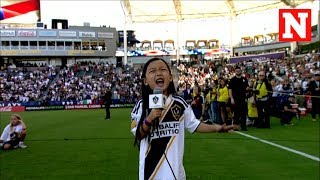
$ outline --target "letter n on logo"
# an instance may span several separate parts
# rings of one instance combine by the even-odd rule
[[[279,41],[285,42],[300,41],[311,41],[311,9],[279,9]]]

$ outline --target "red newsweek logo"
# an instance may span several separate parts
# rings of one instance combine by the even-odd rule
[[[279,41],[285,42],[300,41],[311,41],[311,9],[279,9]]]

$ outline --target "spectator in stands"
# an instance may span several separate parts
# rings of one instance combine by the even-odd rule
[[[226,124],[227,116],[227,112],[226,108],[229,98],[229,94],[226,81],[224,78],[219,78],[219,84],[217,92],[217,100],[219,104],[219,110],[221,118],[221,124]]]
[[[205,111],[205,103],[204,98],[201,94],[201,90],[199,86],[195,86],[193,89],[194,96],[193,98],[193,102],[192,100],[191,105],[194,115],[195,113],[196,118],[202,121],[203,119],[204,121]]]
[[[208,120],[207,123],[212,124],[215,122],[215,114],[212,106],[213,102],[214,101],[216,96],[215,93],[215,89],[214,91],[212,87],[208,88],[206,93],[204,94],[206,94],[205,98],[206,106],[205,104],[206,108],[207,120]]]
[[[300,80],[296,80],[294,84],[294,94],[297,95],[299,95],[295,97],[297,105],[298,103],[299,105],[299,107],[303,107],[304,105],[305,98],[303,94],[304,94],[303,92],[302,85],[302,81]]]
[[[7,150],[14,149],[19,147],[21,148],[25,148],[27,147],[23,142],[26,136],[26,126],[23,121],[19,114],[13,114],[10,119],[10,124],[6,126],[0,138],[0,143],[3,143],[2,149]]]
[[[218,107],[217,96],[217,85],[216,81],[213,81],[211,86],[212,86],[210,93],[209,91],[210,97],[210,119],[212,123],[218,123],[220,122],[219,118],[219,114],[220,114],[218,109],[219,105]]]
[[[320,118],[320,74],[316,74],[314,80],[310,82],[309,86],[309,90],[311,94],[312,98],[312,121],[316,121],[316,115],[318,114]]]
[[[192,85],[188,84],[187,83],[186,88],[183,92],[184,94],[184,98],[186,101],[186,102],[190,104],[191,103],[193,98],[192,97],[193,92],[191,88],[191,86]]]
[[[286,77],[283,81],[281,92],[284,93],[288,93],[286,94],[293,93],[293,88],[291,84],[290,83],[289,79],[287,78]]]
[[[250,124],[255,127],[256,127],[256,125],[258,118],[258,113],[256,105],[256,97],[252,90],[253,86],[254,83],[251,80],[249,84],[250,91],[248,91],[248,96],[247,94],[248,100],[248,116],[249,124]]]

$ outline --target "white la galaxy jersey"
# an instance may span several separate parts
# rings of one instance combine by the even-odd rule
[[[157,180],[168,180],[175,179],[174,174],[177,180],[186,179],[185,171],[183,165],[184,141],[185,129],[192,133],[196,130],[200,123],[196,118],[190,106],[186,103],[184,99],[179,96],[170,96],[165,100],[165,108],[160,119],[158,128],[151,129],[150,140],[147,138],[142,139],[140,144],[139,167],[139,179],[142,180],[152,179]],[[131,113],[132,120],[131,125],[131,132],[135,135],[137,127],[139,121],[144,121],[141,119],[142,111],[142,100],[136,103],[136,104]],[[172,168],[174,175],[171,170],[169,165],[165,157],[165,153]]]

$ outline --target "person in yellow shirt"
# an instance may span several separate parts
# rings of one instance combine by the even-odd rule
[[[228,102],[229,98],[229,92],[226,84],[226,80],[224,78],[220,78],[219,81],[219,86],[217,90],[217,100],[219,105],[219,109],[221,118],[222,124],[225,124],[226,122],[226,114],[227,116],[226,107],[226,103]]]
[[[248,105],[248,117],[251,122],[252,122],[253,126],[255,126],[257,122],[258,117],[258,113],[256,105],[256,101],[253,93],[249,93],[248,98],[247,107]]]
[[[258,80],[255,84],[254,89],[254,91],[256,95],[256,103],[258,112],[258,116],[257,127],[260,128],[270,128],[270,98],[272,94],[273,90],[271,85],[266,78],[266,75],[264,71],[260,71],[258,74]]]

